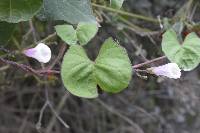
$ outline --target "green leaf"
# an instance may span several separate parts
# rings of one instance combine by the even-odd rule
[[[132,73],[132,69],[130,61],[126,52],[126,51],[110,38],[108,39],[107,39],[103,45],[95,62],[96,62],[95,67],[94,73],[97,84],[104,90],[108,92],[113,92],[115,93],[120,91],[126,88],[128,85],[131,78]]]
[[[89,0],[44,0],[44,4],[43,7],[44,7],[41,14],[47,18],[54,20],[63,20],[68,22],[72,24],[77,24],[80,22],[96,22],[95,18],[93,15],[90,2]]]
[[[108,92],[112,92],[115,93],[120,91],[126,88],[128,85],[131,78],[132,72],[132,68],[127,54],[126,51],[110,38],[105,41],[95,62],[95,63],[90,60],[87,56],[83,48],[79,45],[72,45],[64,57],[61,70],[61,75],[64,85],[67,89],[68,91],[77,96],[87,98],[94,98],[98,96],[97,87],[96,89],[97,84],[104,90]]]
[[[74,30],[73,26],[69,25],[59,25],[55,26],[57,34],[61,37],[61,39],[70,45],[75,44],[76,44],[78,40],[80,44],[83,45],[87,44],[96,34],[98,30],[98,28],[97,23],[90,23],[80,22],[78,25],[76,30]]]
[[[93,73],[94,66],[92,61],[89,60],[84,50],[81,46],[77,45],[72,45],[68,51],[65,55],[62,64],[61,71],[61,75],[64,85],[67,89],[68,91],[77,96],[81,97],[90,98],[94,98],[98,96],[97,90],[96,88],[96,84],[94,80]]]
[[[57,25],[56,27],[55,25],[56,32],[59,37],[68,44],[71,45],[73,45],[77,43],[77,38],[75,28],[74,30],[73,26],[69,25]]]
[[[79,23],[76,30],[77,32],[77,36],[80,44],[83,45],[87,44],[96,34],[98,30],[98,27],[96,23],[86,23],[82,22],[80,23]]]
[[[200,62],[200,46],[199,41],[200,43],[200,39],[195,33],[191,33],[187,35],[183,43],[181,45],[179,42],[176,35],[175,31],[171,30],[167,30],[163,35],[162,45],[162,49],[163,51],[170,61],[178,64],[180,68],[186,71],[188,71],[192,70],[198,66]]]
[[[7,43],[12,35],[13,31],[14,31],[15,27],[16,24],[12,24],[5,22],[0,22],[0,44],[4,44]]]
[[[42,5],[42,0],[1,0],[0,5],[0,20],[2,21],[6,21],[10,23],[17,23],[21,21],[26,21],[32,18],[40,8]]]
[[[122,7],[124,0],[110,0],[111,7],[116,9],[120,9]]]

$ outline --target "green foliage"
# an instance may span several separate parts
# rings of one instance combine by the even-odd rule
[[[72,27],[74,26],[68,25],[61,25],[55,26],[56,31],[58,35],[59,36],[60,36],[62,40],[66,42],[66,43],[70,45],[77,44],[77,42],[78,40],[80,44],[83,45],[87,44],[96,34],[98,30],[98,27],[96,23],[88,23],[82,22],[80,23],[79,23],[76,30]]]
[[[83,45],[87,44],[96,34],[98,30],[98,27],[96,23],[86,23],[82,22],[78,24],[77,28],[76,32],[77,30],[77,36],[80,44]]]
[[[187,35],[183,43],[181,45],[179,42],[176,35],[175,31],[171,30],[169,30],[164,33],[162,43],[162,49],[163,51],[170,61],[178,64],[180,68],[186,71],[188,71],[192,70],[196,67],[197,67],[200,62],[200,46],[199,41],[200,43],[200,39],[195,33],[191,33]]]
[[[68,22],[72,24],[77,24],[80,22],[96,22],[95,18],[92,13],[92,10],[90,5],[90,1],[88,0],[44,0],[44,3],[43,7],[44,7],[41,14],[46,17],[53,20],[63,20]]]
[[[108,39],[107,39],[103,45],[95,62],[95,69],[94,73],[96,81],[103,90],[109,92],[115,92],[115,93],[120,91],[127,87],[131,78],[132,73],[132,69],[130,61],[126,52],[125,49],[122,48],[115,42],[110,38]]]
[[[77,45],[72,45],[64,57],[61,69],[61,75],[64,85],[68,90],[68,91],[77,96],[88,98],[94,98],[98,96],[97,90],[96,88],[96,84],[94,80],[93,73],[94,65],[93,67],[93,62],[89,60],[84,50],[81,46]]]
[[[1,0],[0,5],[0,20],[2,21],[6,21],[10,23],[17,23],[21,21],[26,21],[32,18],[35,14],[40,8],[42,4],[42,0]]]
[[[110,39],[106,40],[101,49],[99,55],[96,60],[95,62],[90,61],[82,47],[78,45],[72,45],[64,57],[61,70],[61,75],[64,85],[68,90],[68,91],[77,96],[88,98],[94,98],[98,96],[97,90],[96,85],[97,87],[97,83],[104,91],[111,92],[115,93],[120,91],[127,87],[129,82],[130,81],[132,72],[131,71],[131,66],[130,61],[124,49],[122,48],[110,38]]]
[[[2,44],[7,43],[11,36],[15,28],[15,25],[17,24],[10,24],[6,22],[0,22],[0,44]]]
[[[68,44],[71,45],[75,44],[77,43],[77,39],[76,32],[73,27],[74,26],[68,25],[57,25],[56,27],[55,25],[56,32],[59,37]]]
[[[113,8],[120,9],[122,7],[124,0],[110,0],[111,7]]]

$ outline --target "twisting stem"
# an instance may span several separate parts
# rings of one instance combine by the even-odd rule
[[[60,74],[60,71],[54,70],[45,69],[43,70],[35,70],[36,73],[40,74],[40,76],[44,76],[48,74]]]
[[[166,56],[163,56],[156,58],[145,62],[140,64],[137,64],[131,67],[134,69],[136,69],[144,66],[150,64],[161,60],[166,59]]]
[[[27,72],[29,72],[37,75],[40,76],[40,74],[38,73],[33,69],[29,66],[23,64],[19,64],[13,61],[2,59],[4,58],[0,58],[0,62],[11,65],[15,67],[19,68]]]
[[[27,65],[21,64],[18,63],[13,61],[7,60],[4,59],[0,57],[0,62],[11,65],[12,66],[19,68],[25,71],[26,72],[28,72],[34,74],[38,76],[44,76],[44,74],[58,74],[61,72],[54,70],[36,70]]]
[[[27,65],[17,63],[13,61],[6,60],[0,57],[0,62],[11,65],[15,67],[19,68],[25,71],[26,72],[28,72],[34,74],[38,76],[45,76],[45,74],[60,74],[60,71],[58,70],[36,70]],[[152,60],[147,61],[143,63],[137,64],[132,66],[133,69],[137,69],[146,65],[156,62],[161,60],[166,59],[166,56],[161,56],[163,57],[159,57]]]

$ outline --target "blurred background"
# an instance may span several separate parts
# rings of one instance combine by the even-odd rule
[[[100,96],[96,99],[89,99],[79,98],[72,95],[64,88],[61,79],[59,75],[48,74],[48,77],[40,77],[23,71],[15,67],[0,63],[0,133],[91,133],[200,133],[200,79],[200,69],[198,68],[190,72],[184,72],[180,80],[175,80],[149,75],[133,73],[132,79],[128,88],[117,94],[110,94],[100,91]],[[127,51],[132,64],[137,64],[163,55],[161,49],[162,31],[159,23],[159,18],[164,19],[172,25],[180,20],[185,16],[188,21],[184,22],[186,26],[184,26],[183,33],[191,32],[192,29],[198,34],[200,26],[195,29],[188,28],[190,23],[200,24],[200,4],[198,0],[194,1],[182,0],[125,0],[122,10],[154,18],[156,22],[134,18],[134,17],[119,15],[113,11],[106,10],[93,6],[94,13],[98,20],[101,26],[97,35],[85,48],[91,60],[94,60],[98,54],[99,49],[104,40],[111,36],[121,44]],[[35,69],[52,66],[56,71],[60,69],[63,53],[69,47],[54,35],[54,26],[60,22],[42,21],[39,15],[29,22],[22,22],[17,25],[10,40],[6,45],[2,44],[4,48],[11,50],[5,54],[5,52],[0,52],[1,56],[19,63],[30,65]],[[17,52],[32,46],[34,41],[38,41],[43,39],[51,47],[53,54],[51,62],[44,66],[32,59],[25,57]],[[99,0],[92,0],[92,3],[100,5],[107,6],[109,1]],[[151,64],[151,66],[155,66],[167,63],[167,59]],[[47,92],[44,90],[48,90],[48,100],[46,97]],[[0,36],[7,34],[0,32]]]

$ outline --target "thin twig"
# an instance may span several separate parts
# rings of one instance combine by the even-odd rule
[[[40,111],[39,119],[36,125],[36,129],[39,130],[41,129],[41,123],[43,116],[45,110],[48,105],[48,101],[47,100]]]
[[[54,112],[57,112],[58,116],[59,115],[61,110],[65,104],[65,102],[69,95],[67,92],[66,95],[65,93],[63,97],[62,97],[60,102],[58,106],[57,107],[56,111]],[[52,116],[52,117],[47,127],[46,133],[50,133],[52,129],[54,124],[55,124],[57,116],[56,118],[56,116]],[[62,124],[66,126],[64,127],[70,128],[67,126],[66,125],[66,124]]]
[[[159,23],[160,22],[156,19],[145,16],[144,16],[137,14],[127,12],[120,10],[119,10],[112,8],[100,5],[93,3],[92,2],[92,6],[95,7],[99,8],[112,12],[117,13],[122,15],[127,16],[134,18],[143,20],[155,23]]]
[[[19,64],[13,61],[2,59],[4,58],[0,58],[0,62],[11,65],[15,67],[19,68],[27,72],[33,73],[34,74],[38,76],[42,76],[40,74],[36,72],[37,71],[33,69],[29,66],[23,64]]]
[[[53,107],[53,106],[50,101],[49,96],[48,87],[47,89],[47,84],[45,84],[45,95],[46,101],[41,110],[40,113],[39,119],[36,125],[36,126],[38,130],[38,132],[41,127],[41,121],[43,117],[44,109],[45,111],[46,107],[49,107],[52,112],[55,116],[64,126],[64,127],[69,128],[69,127],[66,123],[59,115],[59,113],[57,113],[57,112]],[[41,70],[44,70],[44,68],[43,64],[42,67],[43,69]],[[46,77],[45,78],[46,80]]]
[[[146,65],[148,65],[155,62],[168,58],[166,56],[162,56],[145,62],[143,63],[142,63],[132,66],[133,69],[136,69],[142,67]]]
[[[199,3],[198,3],[196,4],[195,4],[189,16],[189,19],[191,22],[196,11],[197,7]]]
[[[61,72],[54,70],[36,70],[32,68],[31,67],[31,66],[26,65],[17,63],[17,62],[12,61],[4,59],[0,57],[0,62],[10,65],[14,67],[16,67],[23,70],[23,71],[31,73],[38,76],[45,76],[45,74],[58,74]]]
[[[39,42],[44,43],[49,42],[49,41],[54,39],[57,35],[55,31],[54,33],[51,34],[46,37],[38,42],[36,43],[41,43]],[[35,44],[35,43],[34,43],[30,45],[26,48],[30,48],[36,45]]]
[[[69,128],[69,125],[67,124],[66,123],[59,115],[57,112],[49,102],[49,106],[51,110],[59,121],[62,123],[65,128]]]
[[[48,90],[46,87],[45,90],[46,101],[41,110],[40,109],[40,113],[38,121],[36,125],[37,130],[39,131],[41,127],[42,124],[41,123],[45,109],[48,107],[50,108],[52,112],[58,120],[62,123],[64,127],[69,128],[68,124],[66,124],[66,122],[59,116],[59,112],[58,114],[57,112],[53,107],[49,100],[48,91]]]

